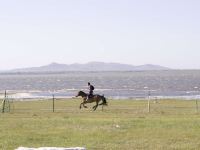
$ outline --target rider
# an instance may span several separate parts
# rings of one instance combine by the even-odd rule
[[[93,97],[93,94],[94,86],[89,83],[91,82],[88,82],[88,86],[89,92],[88,96],[86,100],[87,102],[88,99]]]

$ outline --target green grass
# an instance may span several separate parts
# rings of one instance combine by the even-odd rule
[[[89,108],[87,109],[79,109],[80,99],[76,99],[72,100],[57,100],[55,103],[55,113],[52,112],[52,101],[38,101],[14,102],[11,107],[12,109],[10,113],[0,114],[0,150],[12,150],[20,146],[29,147],[55,147],[69,147],[76,146],[85,147],[89,150],[116,150],[127,149],[150,150],[163,149],[167,150],[176,149],[181,149],[190,150],[199,149],[200,145],[200,115],[196,110],[195,101],[171,100],[159,100],[158,103],[151,102],[151,112],[148,114],[147,105],[147,101],[143,100],[139,101],[133,100],[109,100],[109,106],[102,111],[100,106],[94,113],[91,108],[94,104],[88,104]]]

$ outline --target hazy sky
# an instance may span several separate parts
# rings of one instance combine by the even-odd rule
[[[149,64],[155,64],[173,68],[181,68],[200,69],[200,0],[0,0],[0,70],[25,67],[45,65],[54,62],[67,64],[76,63],[85,63],[91,61],[117,62],[136,65]]]

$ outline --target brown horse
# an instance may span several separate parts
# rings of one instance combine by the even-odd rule
[[[95,102],[96,102],[96,105],[94,106],[93,107],[94,112],[98,106],[98,105],[107,105],[107,102],[105,97],[100,95],[93,95],[93,97],[88,99],[87,101],[86,101],[88,94],[84,93],[83,91],[79,91],[77,95],[76,96],[76,97],[81,96],[83,99],[83,101],[80,105],[80,110],[82,107],[81,106],[83,105],[85,109],[86,108],[88,107],[83,104]],[[99,103],[102,99],[102,103],[100,104]]]

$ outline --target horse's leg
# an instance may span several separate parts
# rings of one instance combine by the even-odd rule
[[[103,102],[99,104],[99,105],[103,105]]]
[[[88,107],[84,105],[85,103],[86,104],[84,101],[83,106],[85,107],[83,108],[88,108]]]
[[[93,108],[94,112],[97,108],[98,106],[98,101],[97,100],[95,107],[94,105],[94,110]]]
[[[84,108],[86,108],[88,107],[84,105],[87,103],[86,98],[85,97],[83,103],[82,103]]]
[[[79,107],[81,110],[82,106],[81,108],[82,102]]]
[[[82,108],[82,104],[84,108],[86,108],[88,107],[84,105],[85,103],[86,102],[82,102],[80,105],[80,110]]]
[[[86,102],[86,98],[83,98],[83,102],[82,102],[79,107],[81,110],[83,104],[84,109],[85,108],[86,108],[88,107],[84,105]]]
[[[95,108],[97,106],[95,105],[92,107],[94,111]]]

